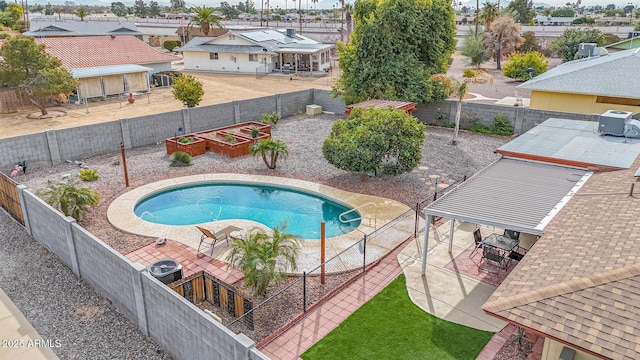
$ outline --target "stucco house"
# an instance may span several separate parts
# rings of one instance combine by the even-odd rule
[[[68,37],[91,36],[135,36],[142,40],[143,33],[137,30],[136,24],[132,22],[86,21],[69,20],[61,21],[35,18],[30,21],[30,30],[22,34],[26,36],[32,36],[37,38],[54,37]]]
[[[640,70],[640,49],[631,49],[606,55],[571,61],[558,66],[518,86],[532,91],[530,102],[530,108],[549,110],[589,114],[600,114],[610,110],[622,110],[636,113],[640,112],[640,83],[637,79],[637,75]]]
[[[329,44],[322,44],[296,33],[294,29],[263,30],[243,31],[231,30],[218,37],[197,37],[182,47],[175,49],[183,53],[185,70],[200,70],[243,73],[267,73],[276,72],[291,73],[303,71],[327,71],[330,67],[330,53],[334,46]]]
[[[91,37],[67,37],[35,38],[36,43],[45,45],[45,51],[51,55],[61,60],[63,67],[70,71],[80,84],[77,91],[78,100],[106,96],[148,91],[150,88],[149,75],[157,72],[171,70],[171,63],[181,59],[176,56],[159,52],[134,36],[93,36]]]

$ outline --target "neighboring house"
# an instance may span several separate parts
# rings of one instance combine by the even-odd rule
[[[570,26],[577,17],[555,17],[549,16],[539,15],[535,17],[536,25],[547,26]]]
[[[622,51],[606,55],[571,61],[558,66],[518,86],[532,91],[530,103],[530,108],[589,114],[600,114],[610,110],[622,110],[636,113],[640,112],[640,83],[637,79],[637,75],[640,71],[640,49]]]
[[[197,37],[204,37],[205,35],[199,27],[189,27],[185,25],[179,27],[175,32],[177,39],[175,40],[180,40],[184,44],[188,43],[188,42]],[[208,36],[213,38],[218,37],[227,33],[229,31],[225,28],[219,28],[211,27]]]
[[[633,184],[637,181],[640,164],[638,153],[639,140],[600,136],[594,132],[592,122],[551,119],[540,125],[548,129],[534,129],[502,147],[519,153],[540,152],[539,148],[552,148],[541,151],[559,160],[565,159],[567,164],[574,164],[575,158],[587,162],[596,162],[620,170],[596,172],[573,195],[544,228],[544,234],[483,306],[486,313],[544,336],[543,360],[558,360],[561,352],[570,353],[575,349],[575,360],[606,359],[640,359],[640,246],[640,203],[633,193]],[[579,154],[587,148],[589,154],[584,157]]]
[[[604,46],[609,52],[616,52],[624,50],[635,49],[640,48],[640,33],[629,33],[635,36],[620,41],[615,43]]]
[[[31,21],[29,31],[22,34],[26,36],[32,36],[37,38],[56,37],[102,36],[110,35],[119,36],[135,36],[142,40],[143,34],[137,30],[136,24],[127,22],[91,21],[68,20],[62,21],[55,21],[35,18]]]
[[[290,73],[304,71],[327,71],[330,67],[330,53],[335,45],[322,44],[306,37],[295,33],[293,29],[278,29],[240,32],[232,30],[225,34],[216,38],[208,37],[196,37],[178,50],[183,52],[185,70],[204,70],[225,72],[252,73],[259,71],[264,73],[277,72]]]
[[[80,83],[77,94],[79,99],[83,99],[113,95],[124,94],[149,90],[149,75],[157,72],[171,70],[171,63],[181,59],[177,56],[161,53],[134,36],[96,36],[94,37],[65,37],[36,39],[36,43],[45,44],[45,51],[51,55],[61,60],[63,67],[69,70]]]

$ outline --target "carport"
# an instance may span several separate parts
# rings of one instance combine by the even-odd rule
[[[451,254],[455,220],[499,228],[513,230],[528,234],[542,235],[545,227],[587,180],[593,174],[585,169],[507,158],[500,158],[423,209],[427,223],[422,250],[422,275],[425,275],[429,237],[429,228],[433,223],[433,217],[443,217],[451,220],[449,250]]]

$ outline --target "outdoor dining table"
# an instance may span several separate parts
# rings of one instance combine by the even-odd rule
[[[507,236],[494,233],[482,240],[482,245],[496,248],[501,250],[505,252],[509,252],[515,248],[519,244],[519,240],[511,238]]]

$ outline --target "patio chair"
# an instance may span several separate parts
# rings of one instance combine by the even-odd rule
[[[510,260],[514,260],[519,262],[524,256],[523,254],[513,250],[509,253],[508,257]]]
[[[479,228],[473,232],[475,247],[474,249],[469,256],[470,259],[478,249],[482,248],[482,241],[483,239]]]
[[[210,255],[212,255],[215,245],[219,242],[223,240],[229,241],[230,233],[241,230],[240,228],[233,226],[228,226],[218,232],[214,232],[204,228],[197,226],[195,227],[202,233],[198,248],[197,253],[200,253],[200,250],[203,244],[205,245],[209,245],[211,250]]]
[[[507,259],[496,249],[492,247],[486,246],[483,249],[483,259],[494,263],[501,268],[506,269],[509,263]]]
[[[504,236],[506,236],[512,239],[518,240],[520,236],[520,232],[518,231],[511,230],[505,229],[503,235]]]

